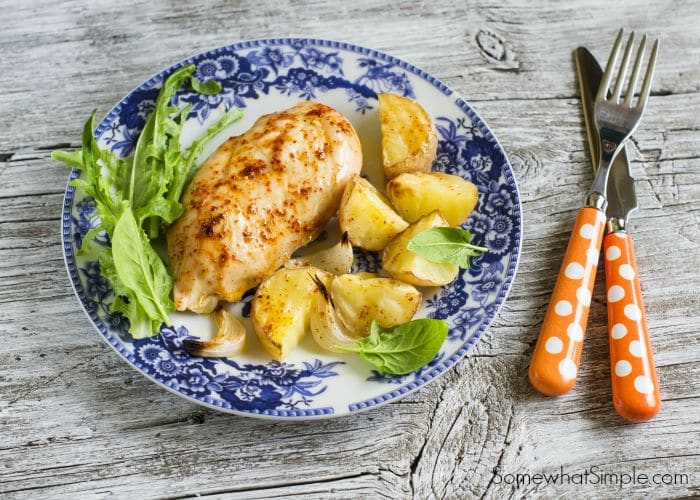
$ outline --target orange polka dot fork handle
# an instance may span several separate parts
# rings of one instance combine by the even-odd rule
[[[614,232],[606,235],[604,239],[605,272],[606,280],[613,403],[620,416],[629,421],[640,422],[653,418],[659,410],[660,406],[659,388],[648,331],[634,254],[631,236],[624,232]]]
[[[595,276],[599,258],[605,222],[605,214],[596,208],[586,207],[579,211],[537,343],[529,370],[529,379],[534,388],[547,396],[558,396],[569,392],[575,384],[587,322]]]

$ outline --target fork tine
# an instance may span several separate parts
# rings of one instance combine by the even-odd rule
[[[613,102],[617,103],[619,101],[621,89],[625,79],[628,67],[631,52],[633,45],[635,35],[634,30],[629,36],[619,71],[612,94],[612,98]]]
[[[622,28],[618,33],[610,54],[597,94],[596,100],[600,101],[606,98],[613,71],[615,67],[619,53],[623,32]]]
[[[631,101],[633,97],[637,82],[639,72],[641,65],[642,60],[644,56],[646,45],[647,38],[645,34],[642,39],[639,47],[637,53],[632,73],[629,82],[625,96],[624,102],[624,106],[630,106]]]
[[[653,45],[647,69],[639,99],[637,106],[638,110],[643,110],[646,104],[651,89],[651,85],[655,68],[657,51],[659,43],[659,39],[656,39]]]

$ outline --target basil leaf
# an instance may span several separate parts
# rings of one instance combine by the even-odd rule
[[[408,243],[407,249],[432,262],[456,264],[463,268],[468,268],[470,264],[470,258],[481,255],[489,249],[471,245],[471,232],[460,228],[446,227],[437,227],[416,234]]]
[[[376,321],[372,323],[369,336],[358,341],[354,347],[335,346],[338,350],[357,353],[364,359],[386,374],[401,375],[410,373],[427,364],[434,359],[443,344],[448,332],[448,327],[446,321],[434,319],[418,319],[384,330]]]
[[[202,82],[193,77],[192,77],[190,82],[192,89],[201,94],[206,95],[214,95],[219,93],[222,89],[220,83],[214,80],[209,80]]]
[[[138,225],[131,210],[125,210],[117,222],[112,237],[112,255],[117,275],[121,283],[131,291],[147,315],[153,320],[162,321],[169,325],[168,311],[174,311],[174,305],[170,299],[170,293],[172,286],[172,280],[167,271],[163,262],[152,247],[143,231]]]

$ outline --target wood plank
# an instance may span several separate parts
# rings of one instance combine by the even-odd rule
[[[568,497],[670,496],[700,496],[700,458],[697,451],[697,430],[700,423],[700,296],[700,154],[698,110],[700,103],[700,11],[692,0],[650,4],[640,1],[551,2],[537,6],[523,0],[450,2],[401,2],[388,9],[384,2],[362,0],[355,2],[268,0],[232,3],[213,0],[193,3],[29,0],[4,6],[0,45],[5,70],[0,73],[0,263],[0,433],[0,494],[7,498],[204,497],[219,498],[439,498]],[[438,381],[399,402],[354,416],[313,423],[274,423],[214,413],[165,392],[127,367],[97,336],[71,292],[61,254],[59,219],[67,170],[49,159],[51,149],[77,147],[83,121],[95,107],[101,114],[152,73],[192,53],[238,40],[291,34],[345,40],[392,53],[434,73],[466,97],[491,126],[509,155],[520,187],[525,224],[522,258],[514,288],[492,327],[468,357]],[[638,426],[622,423],[611,406],[605,301],[600,270],[577,388],[567,396],[553,400],[538,396],[527,384],[526,371],[581,195],[592,180],[571,53],[576,45],[586,44],[602,61],[619,24],[664,37],[649,108],[631,146],[640,207],[631,223],[664,404],[654,421]],[[683,485],[513,485],[500,481],[495,473],[580,472],[595,465],[605,472],[688,473],[691,481]]]

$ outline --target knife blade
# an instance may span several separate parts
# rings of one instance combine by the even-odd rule
[[[594,174],[597,173],[600,143],[594,120],[594,109],[595,99],[603,72],[595,57],[584,47],[578,47],[575,51],[575,58],[582,101],[588,142]],[[606,212],[608,219],[614,218],[622,220],[623,226],[631,212],[637,208],[637,202],[634,184],[634,179],[631,174],[627,149],[625,145],[612,166],[608,182],[607,195],[608,206]]]

